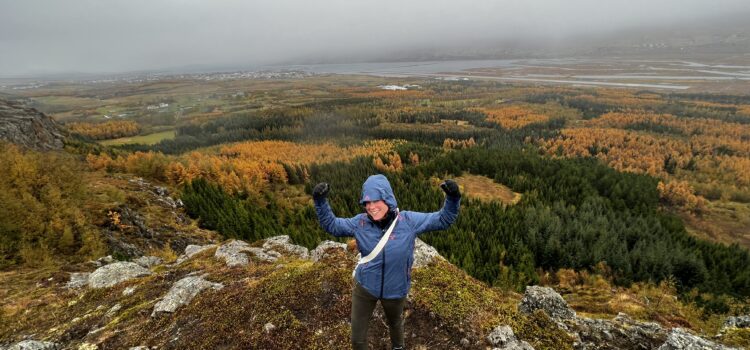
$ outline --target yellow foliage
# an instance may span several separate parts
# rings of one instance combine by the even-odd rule
[[[473,137],[468,138],[470,139],[464,140],[456,140],[449,138],[444,139],[443,145],[442,147],[447,150],[454,149],[461,149],[470,148],[476,146],[476,143]]]
[[[549,121],[549,116],[536,113],[530,109],[520,106],[506,106],[508,107],[494,108],[480,108],[478,111],[485,113],[488,121],[493,122],[507,129],[521,128],[527,125],[536,123]]]
[[[31,265],[44,265],[53,262],[55,257],[61,255],[76,259],[86,259],[103,253],[104,247],[95,229],[89,225],[82,208],[87,199],[87,189],[76,161],[66,154],[23,151],[15,145],[0,143],[0,171],[0,225],[3,229],[3,234],[0,238],[0,267],[21,262]]]
[[[700,213],[706,211],[706,200],[700,196],[694,195],[694,190],[688,182],[684,181],[672,181],[665,183],[660,181],[657,186],[658,191],[662,200],[670,204],[695,213]]]
[[[67,124],[68,129],[73,132],[90,138],[96,140],[111,139],[136,135],[140,132],[140,127],[136,122],[123,120],[124,121],[109,121],[102,123],[88,123],[84,122]]]

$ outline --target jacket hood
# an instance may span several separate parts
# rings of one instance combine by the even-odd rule
[[[363,205],[367,201],[372,201],[383,200],[388,206],[390,210],[395,210],[398,206],[393,191],[389,182],[384,175],[379,174],[370,176],[364,183],[362,188],[362,192],[360,200],[360,204]]]

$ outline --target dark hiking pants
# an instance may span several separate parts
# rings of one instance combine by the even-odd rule
[[[398,299],[380,299],[373,296],[358,283],[356,280],[352,295],[352,308],[351,317],[352,333],[351,338],[353,350],[368,350],[367,336],[370,319],[379,299],[387,320],[390,333],[391,342],[393,347],[404,347],[404,336],[402,315],[406,299],[406,297]]]

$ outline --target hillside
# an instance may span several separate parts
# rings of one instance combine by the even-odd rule
[[[23,91],[41,107],[51,111],[77,134],[66,140],[66,151],[40,152],[16,144],[0,143],[0,186],[0,347],[26,340],[51,341],[65,348],[125,348],[148,345],[162,348],[335,347],[348,341],[349,276],[354,256],[339,246],[346,240],[330,242],[332,258],[311,259],[330,236],[320,229],[309,196],[314,183],[331,183],[330,202],[336,214],[345,217],[361,212],[358,200],[363,179],[376,172],[387,175],[402,209],[436,211],[444,200],[438,184],[447,177],[456,179],[465,195],[458,220],[450,229],[420,237],[444,258],[416,269],[407,309],[408,345],[413,348],[581,348],[679,348],[691,331],[712,342],[741,347],[750,344],[745,322],[750,309],[750,254],[747,249],[749,101],[746,96],[660,93],[641,91],[506,85],[472,81],[399,80],[410,89],[390,92],[377,87],[388,78],[359,77],[343,78],[310,77],[302,80],[198,82],[178,79],[144,83],[108,83],[103,96],[96,84],[70,87],[48,86]],[[144,144],[127,144],[124,138],[167,132],[175,136]],[[381,347],[386,330],[380,320],[369,340]],[[124,141],[120,146],[107,146],[107,140]],[[493,344],[504,336],[510,344]]]
[[[0,140],[4,140],[21,145],[25,147],[41,150],[62,150],[65,131],[50,117],[32,108],[26,107],[20,103],[0,99]]]
[[[286,349],[347,347],[351,296],[350,273],[357,257],[338,242],[325,242],[312,250],[292,244],[286,235],[248,243],[234,240],[221,242],[218,234],[198,229],[165,189],[137,178],[119,176],[92,178],[95,192],[103,195],[116,189],[127,205],[116,206],[119,214],[89,207],[104,217],[97,223],[107,235],[108,249],[118,257],[3,271],[0,275],[0,346],[36,344],[45,349],[115,349],[141,347],[165,349],[204,348],[272,348]],[[665,303],[661,309],[646,306],[662,324],[635,320],[615,308],[595,319],[580,316],[598,307],[590,300],[582,304],[580,296],[597,291],[591,286],[558,285],[582,314],[578,315],[551,289],[528,288],[525,296],[485,285],[441,258],[433,249],[423,243],[417,250],[412,290],[405,310],[409,349],[482,349],[492,346],[509,350],[529,345],[536,349],[607,349],[640,348],[680,349],[673,344],[712,344],[675,327],[695,327],[699,331],[704,324],[689,322],[678,303]],[[378,311],[370,333],[370,345],[381,349],[389,337],[382,314]],[[730,328],[711,340],[747,345],[748,330]],[[647,295],[619,288],[618,296],[630,294],[636,299]],[[640,317],[649,313],[635,312]]]

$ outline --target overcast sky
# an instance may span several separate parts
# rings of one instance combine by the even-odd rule
[[[750,0],[458,0],[454,1],[432,0],[243,0],[0,0],[0,76],[64,72],[96,73],[171,68],[195,65],[245,65],[300,61],[307,59],[365,56],[414,48],[453,46],[474,42],[538,39],[563,41],[583,34],[608,33],[639,26],[694,21],[740,13],[750,13]]]

